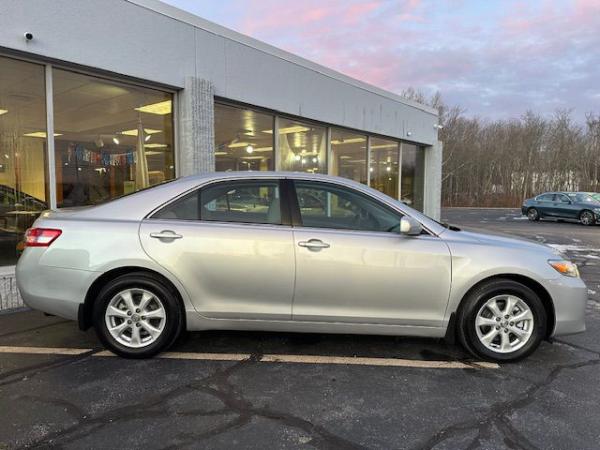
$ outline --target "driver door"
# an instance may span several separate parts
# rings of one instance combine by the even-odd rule
[[[305,321],[346,322],[369,324],[387,324],[442,327],[450,289],[451,266],[449,249],[443,241],[434,235],[426,234],[411,237],[399,234],[401,214],[364,193],[345,187],[324,182],[295,180],[293,190],[300,224],[294,227],[294,240],[296,251],[296,281],[292,311],[292,320]]]

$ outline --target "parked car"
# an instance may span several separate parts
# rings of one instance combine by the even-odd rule
[[[182,330],[248,330],[399,335],[457,338],[465,348],[480,358],[509,362],[531,354],[545,338],[583,331],[587,291],[575,265],[552,248],[536,243],[463,231],[439,223],[376,190],[350,180],[322,175],[278,172],[228,173],[198,175],[179,179],[90,208],[45,211],[26,235],[26,248],[16,268],[18,286],[25,302],[34,309],[78,321],[81,330],[93,326],[103,344],[115,353],[132,358],[150,357],[170,346]],[[244,198],[255,204],[257,195],[266,206],[260,209],[239,207]],[[227,196],[237,199],[236,209],[223,207]]]
[[[577,220],[584,225],[592,225],[596,223],[600,220],[600,202],[595,193],[579,192],[550,192],[539,195],[534,198],[525,200],[521,208],[522,214],[527,216],[530,221],[537,221],[544,218],[555,218]]]

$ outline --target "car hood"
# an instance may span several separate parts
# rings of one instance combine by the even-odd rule
[[[468,241],[490,246],[497,247],[520,249],[540,253],[544,253],[552,255],[559,255],[560,253],[555,249],[546,245],[519,238],[508,237],[465,231],[449,231],[441,235],[447,239],[450,237],[455,240]]]

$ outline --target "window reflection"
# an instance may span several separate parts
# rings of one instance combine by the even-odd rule
[[[0,265],[11,265],[15,263],[24,231],[29,228],[41,210],[46,209],[46,150],[47,146],[44,67],[36,64],[0,57]]]
[[[378,138],[371,138],[371,145],[370,176],[371,181],[370,186],[396,199],[398,198],[399,154],[399,144],[395,141]]]
[[[272,115],[262,113],[252,110],[220,104],[215,104],[215,159],[216,171],[222,171],[273,170],[273,125],[274,119]]]
[[[327,173],[326,148],[327,148],[326,137],[326,128],[306,123],[285,118],[279,118],[279,149],[281,157],[281,170],[317,173]]]
[[[416,145],[403,143],[402,148],[401,195],[401,200],[408,205],[418,210],[423,211],[424,171],[424,150]]]
[[[331,133],[332,169],[332,174],[338,176],[348,178],[361,183],[367,184],[367,171],[366,167],[367,151],[367,140],[366,136],[349,132],[342,129],[332,128]]]
[[[156,184],[174,177],[172,109],[172,94],[62,70],[53,69],[53,82],[57,193],[57,203],[59,207],[94,204]]]

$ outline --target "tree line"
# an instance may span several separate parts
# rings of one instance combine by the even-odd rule
[[[571,110],[557,110],[550,118],[531,111],[525,112],[521,117],[514,119],[487,120],[477,116],[467,116],[461,107],[445,105],[439,92],[430,98],[413,89],[409,89],[403,93],[405,97],[437,108],[440,114],[440,125],[439,138],[443,143],[442,190],[442,205],[450,206],[519,207],[524,199],[546,191],[581,191],[600,192],[600,115],[588,113],[584,124],[574,121]]]

